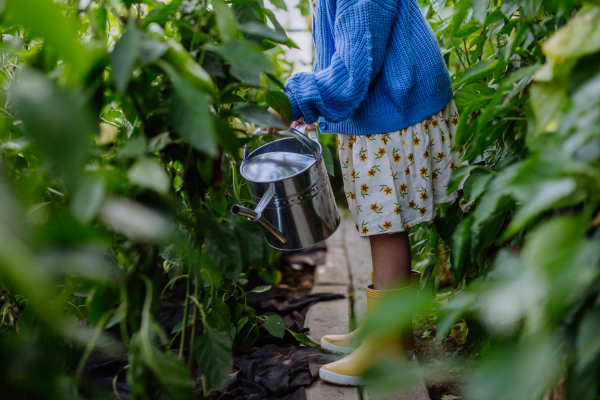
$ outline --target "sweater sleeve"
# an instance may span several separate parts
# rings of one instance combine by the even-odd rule
[[[343,121],[353,114],[365,97],[371,82],[379,72],[382,66],[389,37],[397,12],[397,0],[338,0],[333,34],[335,49],[329,67],[315,73],[298,73],[289,78],[285,86],[285,91],[291,101],[294,121],[303,116],[307,123],[315,123],[320,116],[333,123]]]

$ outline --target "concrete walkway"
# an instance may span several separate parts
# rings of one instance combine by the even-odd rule
[[[370,272],[372,268],[370,248],[368,239],[360,237],[356,230],[351,215],[343,215],[342,224],[338,230],[327,242],[327,254],[325,264],[317,266],[315,273],[315,284],[313,288],[314,293],[328,292],[345,294],[346,298],[338,300],[317,303],[310,308],[306,316],[305,327],[310,328],[309,335],[319,342],[321,337],[326,334],[338,334],[347,333],[350,329],[350,320],[353,313],[358,325],[362,322],[366,315],[366,299],[365,288],[370,282]],[[375,396],[370,394],[366,389],[362,394],[359,388],[337,386],[318,380],[307,388],[307,400],[429,400],[429,396],[422,378],[414,387],[404,391]]]

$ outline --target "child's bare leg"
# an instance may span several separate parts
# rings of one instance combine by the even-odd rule
[[[371,246],[373,268],[374,274],[374,289],[381,290],[389,289],[406,285],[410,278],[411,264],[411,252],[408,231],[398,233],[374,235],[369,237]]]

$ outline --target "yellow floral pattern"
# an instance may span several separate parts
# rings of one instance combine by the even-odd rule
[[[459,122],[459,116],[455,105],[452,100],[443,110],[418,123],[394,132],[370,135],[338,135],[338,147],[342,168],[346,196],[359,234],[365,236],[403,231],[421,223],[433,220],[436,216],[436,204],[452,201],[457,197],[456,193],[446,194],[448,183],[452,170],[463,164],[460,158],[466,153],[463,147],[457,152],[453,152],[454,138]]]

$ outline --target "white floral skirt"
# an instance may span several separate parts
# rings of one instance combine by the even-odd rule
[[[464,153],[462,147],[457,154],[451,152],[459,116],[453,99],[439,112],[419,123],[398,131],[373,135],[338,135],[339,154],[342,167],[345,193],[357,228],[362,236],[366,236],[404,231],[415,225],[433,220],[436,216],[435,204],[453,201],[457,196],[456,192],[446,196],[448,183],[452,170],[458,166]]]

